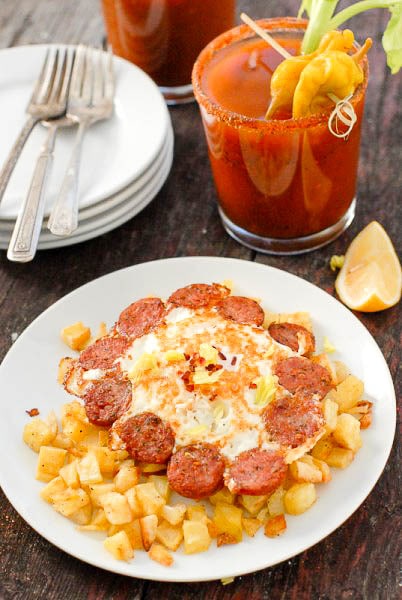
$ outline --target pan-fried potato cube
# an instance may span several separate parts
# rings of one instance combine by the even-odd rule
[[[59,470],[63,467],[67,453],[66,450],[49,446],[41,446],[38,459],[36,474],[36,479],[47,483],[59,474]]]
[[[55,439],[57,432],[55,432],[47,422],[39,418],[35,418],[25,425],[23,433],[23,440],[30,448],[36,452],[39,452],[41,446],[47,446]]]
[[[295,481],[299,483],[304,482],[318,483],[322,482],[322,472],[318,467],[313,464],[309,464],[301,460],[297,460],[292,463],[289,468],[292,476]]]
[[[270,516],[276,516],[284,513],[285,510],[284,505],[284,499],[285,491],[282,486],[276,489],[271,495],[268,500],[267,505]]]
[[[105,512],[106,517],[111,524],[122,524],[130,522],[132,519],[132,514],[127,499],[124,495],[117,492],[108,492],[100,497],[99,500]]]
[[[161,512],[161,516],[169,523],[174,526],[179,525],[183,521],[185,513],[187,508],[185,504],[178,504],[173,506],[167,505],[162,506]]]
[[[207,522],[207,526],[210,537],[214,539],[218,537],[219,532],[217,527],[215,523],[210,519],[208,518]]]
[[[155,514],[151,514],[146,516],[139,519],[143,545],[145,550],[148,551],[154,541],[155,542],[158,523],[158,518]]]
[[[64,343],[72,349],[79,351],[83,349],[89,340],[91,335],[90,328],[86,327],[82,322],[78,322],[70,326],[63,328],[60,333],[62,339]]]
[[[284,503],[286,512],[292,515],[298,515],[303,513],[310,508],[316,499],[316,491],[313,483],[295,483],[290,489],[286,491],[284,498]]]
[[[350,465],[354,458],[354,454],[352,450],[344,448],[334,447],[329,454],[326,459],[327,464],[332,467],[339,468],[345,468]]]
[[[162,544],[168,549],[173,551],[177,550],[181,543],[183,539],[183,532],[182,527],[175,527],[171,525],[166,521],[162,521],[162,523],[158,525],[156,533],[156,540]]]
[[[114,483],[100,483],[94,484],[89,485],[89,492],[93,506],[97,508],[102,506],[101,500],[102,496],[108,493],[116,491]]]
[[[217,539],[217,547],[219,547],[223,545],[234,544],[238,543],[238,542],[235,537],[231,534],[224,532],[226,533],[222,533],[218,534]]]
[[[158,473],[162,471],[166,470],[166,465],[157,464],[151,463],[142,463],[140,466],[140,470],[144,473]]]
[[[62,432],[58,432],[51,444],[52,446],[64,449],[69,450],[73,447],[74,443],[71,439]]]
[[[301,311],[293,313],[276,313],[265,311],[265,316],[263,325],[266,329],[272,322],[278,323],[282,323],[287,322],[301,325],[310,331],[312,331],[312,323],[311,318],[309,313]]]
[[[106,447],[95,447],[91,448],[95,455],[101,472],[103,476],[109,477],[113,477],[117,469],[117,461],[116,452]]]
[[[212,505],[215,505],[219,503],[233,504],[235,499],[235,496],[225,487],[208,498]]]
[[[77,470],[78,474],[81,484],[86,485],[101,483],[103,479],[96,456],[93,452],[88,452],[82,459],[78,461],[77,466]]]
[[[264,530],[264,534],[268,537],[275,537],[284,533],[287,526],[285,516],[281,514],[269,518],[265,524]]]
[[[57,512],[61,513],[64,517],[69,517],[91,502],[87,493],[81,488],[76,489],[66,488],[65,490],[52,496],[52,500],[53,506]]]
[[[106,430],[101,429],[101,430],[98,431],[98,446],[103,447],[107,447],[108,445],[109,436],[109,432]]]
[[[241,520],[242,516],[242,510],[235,506],[222,503],[218,503],[215,507],[213,520],[218,529],[219,533],[227,533],[233,536],[238,541],[242,541],[242,524]]]
[[[90,427],[88,423],[85,423],[79,420],[74,417],[65,417],[63,420],[63,430],[62,432],[74,442],[77,443],[81,442],[89,433]]]
[[[268,506],[264,506],[258,513],[256,516],[256,517],[261,523],[265,523],[266,521],[269,517],[269,511]]]
[[[333,431],[336,427],[338,411],[338,403],[333,400],[326,398],[323,402],[323,411],[325,422],[326,432],[329,433]]]
[[[329,397],[333,400],[338,403],[340,412],[346,411],[356,405],[362,397],[364,390],[364,386],[362,381],[352,375],[348,375],[337,387],[337,388],[329,393]]]
[[[248,495],[241,495],[239,500],[243,507],[247,510],[250,515],[256,515],[262,508],[267,501],[268,497],[267,495],[254,496]]]
[[[345,413],[338,415],[337,424],[333,434],[334,439],[343,447],[352,450],[355,454],[362,445],[362,441],[360,431],[360,422],[350,414]]]
[[[335,370],[336,374],[336,380],[337,386],[349,376],[350,372],[347,366],[341,361],[334,361]]]
[[[211,542],[211,538],[206,524],[200,521],[194,521],[184,520],[183,523],[184,547],[185,553],[189,554],[201,552],[208,550]]]
[[[134,552],[126,532],[122,530],[112,536],[106,538],[103,543],[105,549],[113,555],[117,560],[121,560],[128,561],[134,557]]]
[[[168,480],[166,475],[151,475],[148,480],[154,483],[155,487],[160,495],[167,501],[168,501],[170,494],[170,489],[168,484]]]
[[[61,422],[63,427],[65,419],[69,420],[71,418],[81,421],[84,423],[88,423],[88,419],[86,415],[85,407],[77,401],[73,401],[63,405],[61,411]]]
[[[116,491],[123,493],[138,483],[139,479],[139,472],[132,459],[127,459],[121,463],[119,470],[115,476],[114,480]]]
[[[311,452],[312,456],[320,460],[326,461],[327,458],[332,450],[334,446],[333,442],[329,438],[318,440],[318,441],[313,448]]]
[[[244,530],[249,537],[254,537],[260,527],[261,527],[262,523],[256,518],[252,518],[242,517],[242,525]]]
[[[188,505],[187,508],[187,519],[193,521],[200,521],[206,523],[207,523],[208,519],[208,517],[206,511],[205,506],[201,505]]]
[[[50,503],[52,503],[52,499],[53,495],[63,491],[68,487],[65,482],[61,476],[57,476],[51,480],[48,484],[41,489],[40,494],[41,498]]]
[[[139,549],[144,549],[142,539],[141,530],[140,526],[139,519],[135,519],[129,523],[121,525],[110,525],[108,531],[108,535],[110,536],[122,530],[125,531],[129,539],[131,545],[134,550]]]
[[[62,467],[59,471],[60,476],[62,477],[68,487],[74,488],[78,488],[80,483],[77,468],[77,462],[78,462],[75,458],[73,461]]]
[[[366,429],[370,427],[372,423],[372,410],[370,410],[370,411],[363,415],[360,420],[360,428],[362,429]]]
[[[93,512],[91,521],[88,524],[80,526],[79,529],[85,531],[108,531],[110,524],[106,517],[104,510],[102,508],[98,508]]]
[[[137,494],[137,490],[135,486],[125,492],[125,495],[129,504],[133,517],[136,518],[143,517],[144,515],[142,505],[139,501]]]
[[[316,458],[312,457],[311,457],[314,465],[321,471],[322,477],[322,483],[326,483],[330,481],[332,478],[331,472],[329,467],[327,463],[326,462]],[[306,456],[302,458],[307,458],[308,454]]]
[[[159,494],[153,482],[149,482],[147,483],[139,484],[135,487],[138,500],[142,508],[143,513],[146,517],[146,515],[156,514],[160,513],[162,506],[167,503],[163,497]]]
[[[163,546],[154,542],[148,552],[148,556],[153,560],[163,565],[168,567],[173,564],[174,560],[170,552]]]
[[[87,525],[91,522],[92,512],[92,507],[90,502],[83,507],[69,516],[70,521],[71,520],[78,525],[83,526]]]

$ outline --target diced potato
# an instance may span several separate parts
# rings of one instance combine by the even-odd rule
[[[41,498],[50,503],[52,503],[52,499],[53,495],[63,491],[68,487],[65,482],[61,476],[58,476],[54,478],[41,489],[40,494]]]
[[[238,541],[242,541],[242,510],[235,506],[222,503],[218,503],[215,507],[213,520],[217,527],[219,533],[227,533],[233,536]]]
[[[128,561],[134,557],[134,552],[132,548],[128,537],[125,531],[122,530],[112,536],[105,539],[103,543],[105,549],[109,552],[118,560],[123,560]]]
[[[91,502],[87,493],[81,488],[76,489],[66,488],[65,490],[52,495],[52,503],[55,510],[64,516],[69,517]]]
[[[89,503],[84,506],[75,512],[70,515],[69,518],[71,520],[75,523],[81,526],[87,525],[91,522],[92,512],[92,507],[90,503]]]
[[[60,385],[63,385],[67,374],[74,363],[74,359],[70,357],[64,357],[59,361],[57,377],[57,380]]]
[[[337,387],[337,388],[329,393],[329,397],[333,400],[338,403],[340,412],[346,411],[356,405],[362,397],[364,390],[364,386],[362,381],[352,375],[348,375]]]
[[[86,344],[89,340],[91,335],[90,328],[84,326],[82,322],[78,322],[70,326],[63,328],[60,333],[62,339],[64,343],[70,347],[71,349],[80,351],[84,348]]]
[[[286,491],[284,498],[284,503],[286,512],[292,515],[298,515],[303,513],[310,508],[316,499],[316,491],[313,483],[295,483],[290,489]]]
[[[78,474],[81,484],[86,485],[101,483],[103,479],[96,456],[93,452],[88,452],[82,459],[78,461],[77,466],[77,470]]]
[[[235,499],[235,496],[225,487],[221,489],[221,490],[209,497],[209,501],[214,505],[220,503],[233,504]]]
[[[209,518],[208,518],[207,522],[207,526],[210,537],[214,539],[218,537],[219,532],[217,527],[215,523]]]
[[[88,419],[86,413],[85,408],[82,404],[77,401],[72,401],[74,402],[67,403],[62,406],[61,413],[61,418],[62,426],[64,426],[64,420],[72,418],[80,421],[84,423],[88,423]]]
[[[140,524],[139,519],[134,519],[133,521],[120,527],[122,527],[127,534],[129,538],[131,544],[134,550],[139,549],[143,549],[143,544]]]
[[[96,333],[95,341],[107,335],[107,327],[105,322],[100,322],[97,334]]]
[[[265,310],[265,316],[263,325],[266,329],[272,322],[279,323],[287,322],[301,325],[310,331],[312,331],[312,323],[310,315],[308,312],[303,312],[301,311],[293,313],[273,313]]]
[[[177,550],[181,543],[183,539],[183,532],[182,527],[175,527],[171,525],[166,521],[162,521],[162,523],[157,527],[156,536],[156,540],[163,544],[167,548],[173,551]]]
[[[105,512],[105,514],[109,522],[113,524],[122,524],[130,522],[132,519],[132,514],[127,499],[124,495],[117,492],[110,492],[101,496],[99,500]]]
[[[321,439],[316,443],[311,452],[312,456],[320,460],[326,461],[327,457],[328,457],[334,446],[333,442],[330,439],[326,438],[325,439]]]
[[[151,475],[148,480],[154,483],[155,487],[160,495],[167,501],[168,501],[170,494],[170,489],[168,484],[168,480],[166,475]]]
[[[260,521],[256,518],[252,518],[242,517],[242,525],[244,530],[249,537],[254,537],[258,530],[261,526],[262,525]]]
[[[372,422],[372,412],[370,409],[370,411],[362,416],[360,420],[360,428],[362,429],[366,429],[371,426]]]
[[[133,459],[127,459],[121,463],[119,470],[114,478],[115,488],[116,486],[116,491],[123,493],[138,483],[139,479],[139,471],[137,467],[135,467]]]
[[[323,402],[323,412],[326,425],[325,425],[327,433],[333,432],[336,427],[338,411],[338,403],[333,400],[326,398]]]
[[[276,489],[271,495],[268,500],[267,505],[270,516],[275,516],[281,514],[283,514],[285,510],[284,505],[284,500],[283,502],[285,491],[282,486]]]
[[[334,439],[342,446],[356,453],[362,445],[362,441],[360,433],[360,422],[351,415],[345,413],[338,415],[337,424],[333,434]]]
[[[98,431],[98,445],[101,447],[107,447],[108,445],[109,434],[107,430],[104,430],[102,429]]]
[[[104,510],[102,508],[98,508],[92,513],[92,517],[91,521],[87,524],[79,527],[80,530],[87,531],[106,531],[110,528],[110,524],[106,517]]]
[[[56,436],[52,442],[52,446],[64,449],[69,450],[73,447],[74,443],[71,439],[62,432],[59,432]]]
[[[165,566],[170,566],[173,564],[174,560],[172,556],[168,550],[163,546],[154,542],[148,552],[148,556],[153,560]]]
[[[167,503],[164,498],[159,494],[153,482],[149,482],[147,483],[139,484],[135,487],[137,496],[139,502],[142,507],[143,514],[146,515],[156,514],[160,513],[162,506]]]
[[[40,418],[34,418],[25,425],[23,433],[23,440],[30,448],[36,452],[39,452],[41,446],[47,446],[55,439],[57,432],[56,430],[56,434],[49,424]]]
[[[211,542],[211,538],[206,524],[200,521],[194,521],[184,520],[183,524],[184,546],[185,553],[189,554],[201,552],[208,550]]]
[[[285,516],[281,514],[269,518],[265,524],[264,530],[264,534],[268,537],[275,537],[284,533],[287,526]]]
[[[62,467],[59,471],[60,475],[63,479],[68,487],[74,488],[78,488],[80,484],[77,468],[77,461],[75,458],[73,461]]]
[[[321,472],[322,476],[322,483],[326,483],[330,481],[332,478],[331,472],[329,467],[327,463],[326,462],[316,458],[312,457],[313,463]],[[306,456],[307,457],[302,457],[304,458],[308,457]]]
[[[59,474],[60,469],[63,467],[67,453],[66,450],[49,446],[41,446],[38,459],[36,474],[36,479],[47,483]]]
[[[256,517],[261,523],[265,523],[266,521],[269,517],[269,511],[268,506],[264,506],[257,514]]]
[[[318,467],[313,464],[309,464],[301,459],[292,463],[289,468],[292,476],[295,481],[300,483],[303,482],[319,483],[322,482],[322,472]]]
[[[231,534],[224,532],[226,533],[219,533],[217,537],[217,547],[224,545],[234,544],[238,543],[238,540]]]
[[[141,463],[140,468],[141,472],[146,473],[158,473],[162,471],[166,470],[166,465],[157,464],[149,463]]]
[[[337,385],[339,384],[347,378],[350,373],[349,369],[348,368],[343,362],[339,361],[334,361],[334,363],[336,374],[336,381]]]
[[[139,521],[141,532],[144,549],[148,551],[151,546],[156,539],[156,535],[158,523],[158,518],[155,514],[151,514],[146,516],[139,519]]]
[[[142,504],[139,501],[137,494],[137,490],[136,486],[131,488],[124,493],[126,497],[130,507],[133,517],[136,518],[143,517],[144,515]]]
[[[178,504],[173,506],[167,505],[162,506],[161,512],[161,516],[169,523],[174,526],[182,523],[187,508],[185,504]]]
[[[208,517],[206,511],[205,506],[201,505],[188,505],[187,508],[187,519],[193,521],[200,521],[206,523],[207,523],[208,519]]]
[[[102,506],[101,500],[102,496],[108,493],[116,491],[114,483],[101,483],[97,484],[91,484],[89,487],[89,492],[93,506],[98,508]]]
[[[327,464],[332,467],[339,468],[345,468],[350,465],[354,458],[354,454],[352,450],[344,448],[334,447],[329,454],[326,459]]]
[[[267,495],[254,496],[248,495],[241,495],[239,500],[243,507],[247,510],[250,515],[256,515],[262,508],[267,501],[268,497]]]
[[[88,434],[90,429],[90,425],[77,419],[74,417],[65,417],[63,420],[63,434],[72,440],[73,442],[78,443],[82,441]]]
[[[94,453],[96,457],[100,470],[103,476],[108,477],[113,477],[118,469],[117,464],[118,460],[116,455],[116,451],[111,450],[106,447],[103,446],[99,447],[91,447],[91,449]]]

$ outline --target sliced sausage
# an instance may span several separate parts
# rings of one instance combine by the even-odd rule
[[[81,352],[78,361],[79,365],[86,370],[93,369],[108,369],[113,367],[116,359],[124,353],[128,346],[128,342],[125,338],[119,337],[105,337],[98,340]]]
[[[223,317],[229,320],[235,321],[237,323],[261,326],[264,321],[264,312],[260,305],[256,301],[249,298],[238,296],[229,296],[222,301],[218,306],[218,310]]]
[[[223,475],[225,467],[225,462],[218,449],[210,444],[201,443],[186,446],[180,449],[173,455],[168,466],[167,474],[170,487],[182,496],[194,499],[198,499],[210,496],[223,486]]]
[[[143,412],[129,418],[117,427],[117,432],[125,444],[128,452],[138,461],[148,463],[165,464],[171,456],[175,441],[174,432],[169,424],[153,413],[149,412]]]
[[[126,335],[134,337],[139,337],[149,332],[164,319],[165,311],[165,307],[161,299],[152,297],[139,300],[133,303],[123,310],[119,317],[116,327],[119,332]]]
[[[179,306],[190,308],[198,308],[217,305],[223,298],[229,295],[230,290],[224,286],[215,283],[211,284],[201,284],[192,284],[177,290],[169,297],[168,301],[172,304]]]
[[[286,476],[287,470],[283,454],[279,451],[265,450],[256,448],[242,452],[237,457],[230,467],[226,478],[228,487],[230,491],[237,494],[260,495],[269,494],[281,485]]]
[[[286,446],[294,448],[303,444],[310,438],[313,438],[322,428],[324,424],[324,419],[322,409],[320,403],[308,397],[295,395],[281,398],[270,403],[265,410],[263,416],[266,430],[270,435],[272,440]]]
[[[132,398],[132,390],[131,383],[121,378],[115,377],[109,377],[102,380],[94,382],[86,391],[84,396],[85,408],[88,419],[93,424],[100,426],[109,427],[120,417],[126,412],[130,405]]]
[[[275,374],[278,376],[279,384],[292,393],[296,393],[308,396],[316,395],[317,399],[321,399],[332,389],[331,376],[328,370],[322,366],[303,357],[291,357],[278,363],[275,368]]]
[[[315,348],[315,340],[314,335],[303,326],[296,324],[284,322],[285,323],[271,323],[268,328],[269,333],[273,339],[274,339],[279,343],[287,346],[295,352],[299,352],[299,348],[303,349],[302,355],[308,355],[314,352]]]

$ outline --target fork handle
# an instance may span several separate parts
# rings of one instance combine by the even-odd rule
[[[53,126],[49,130],[46,140],[37,159],[29,190],[18,216],[9,245],[7,255],[8,259],[15,262],[27,262],[33,259],[35,255],[39,239],[45,206],[45,192],[46,183],[52,162],[55,138],[57,130],[57,126]]]
[[[76,136],[73,149],[60,192],[51,211],[47,227],[54,235],[61,236],[68,236],[78,228],[78,207],[79,173],[83,139],[86,130],[90,124],[90,120],[84,120],[79,123],[78,130]]]
[[[0,172],[0,204],[7,186],[18,159],[27,140],[29,135],[34,127],[40,119],[32,116],[28,118],[20,132]]]

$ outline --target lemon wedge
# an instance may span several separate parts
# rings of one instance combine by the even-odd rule
[[[373,221],[362,230],[351,243],[345,255],[344,263],[335,282],[335,287],[338,295],[342,302],[352,309],[364,312],[376,312],[394,306],[401,299],[402,281],[402,273],[400,263],[392,243],[384,228],[378,222]]]

